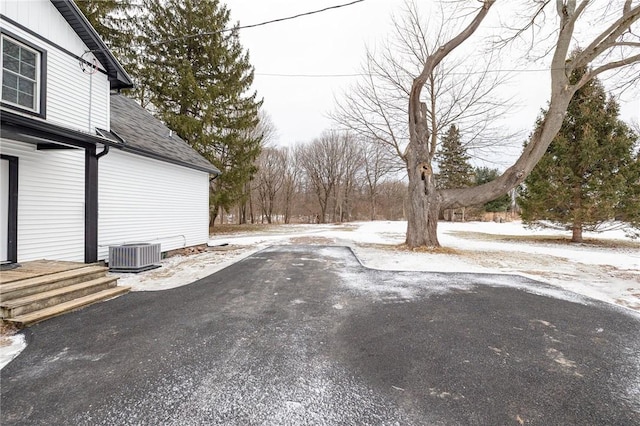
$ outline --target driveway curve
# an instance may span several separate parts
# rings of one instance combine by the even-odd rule
[[[538,425],[561,424],[600,425],[611,424],[640,425],[640,316],[634,312],[565,292],[519,276],[376,271],[362,267],[348,247],[285,246],[269,248],[188,286],[160,292],[134,293],[38,324],[28,330],[28,348],[0,372],[2,425],[130,425],[199,425],[208,424],[243,425],[396,425]]]

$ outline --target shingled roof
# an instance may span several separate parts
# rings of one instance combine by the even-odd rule
[[[115,93],[110,96],[111,112],[111,134],[103,136],[119,143],[113,145],[123,150],[190,168],[207,172],[211,174],[219,175],[220,171],[209,162],[159,120],[131,99],[123,95]]]

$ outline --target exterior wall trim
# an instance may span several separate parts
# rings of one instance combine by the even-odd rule
[[[85,171],[84,194],[85,207],[84,216],[84,263],[93,263],[97,261],[98,251],[98,159],[96,155],[96,143],[105,143],[101,138],[51,125],[47,123],[6,112],[2,113],[2,133],[8,132],[10,137],[23,142],[40,145],[49,140],[54,144],[59,143],[61,148],[73,147],[85,149]],[[15,183],[16,187],[15,194],[17,206],[17,157],[12,157],[16,159],[16,179],[10,179],[11,184]],[[15,237],[13,241],[17,241],[17,211],[16,209],[15,222]],[[17,259],[17,244],[12,259]],[[49,148],[53,148],[52,144],[46,144]],[[8,256],[12,256],[11,251]]]
[[[52,124],[47,122],[24,116],[7,111],[2,111],[1,117],[2,131],[7,131],[17,133],[20,141],[31,143],[41,143],[47,141],[84,148],[91,145],[108,143],[107,139]],[[33,140],[28,140],[30,136]]]
[[[200,167],[190,164],[184,162],[179,160],[172,159],[147,151],[140,149],[129,147],[125,145],[112,144],[112,146],[121,150],[127,152],[160,161],[204,172],[218,176],[221,172],[216,172],[210,168]],[[105,144],[109,144],[108,142]]]
[[[21,136],[20,140],[29,143],[39,143],[46,142],[41,140],[37,141],[29,140],[29,136],[41,139],[47,139],[53,142],[84,148],[92,144],[99,144],[106,145],[134,154],[149,158],[216,175],[220,174],[211,168],[199,167],[182,161],[169,158],[147,151],[129,146],[127,146],[126,141],[119,143],[101,136],[96,136],[69,129],[9,112],[4,110],[1,115],[2,123],[2,131],[13,131],[22,134],[27,133],[26,138]]]
[[[93,64],[59,45],[53,42],[39,34],[0,13],[0,19],[5,21],[15,26],[23,31],[40,40],[46,43],[52,47],[69,56],[87,65],[92,66]],[[18,37],[16,37],[10,33],[3,29],[2,32],[7,34],[28,45],[28,43]],[[106,71],[100,68],[97,68],[97,71],[105,75],[108,75]]]
[[[8,245],[7,256],[9,261],[13,263],[17,263],[17,241],[18,219],[18,192],[19,188],[18,181],[19,174],[18,171],[19,159],[18,157],[0,154],[0,158],[9,162],[9,189],[8,212]]]

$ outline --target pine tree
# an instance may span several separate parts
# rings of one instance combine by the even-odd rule
[[[616,219],[628,224],[627,235],[633,238],[640,238],[640,146],[636,146],[636,157],[629,167],[621,171],[627,184],[620,201],[617,212]],[[636,140],[640,143],[640,135],[636,135]]]
[[[438,188],[445,189],[461,188],[471,186],[473,175],[473,170],[469,162],[470,157],[468,156],[465,148],[462,144],[460,134],[458,128],[452,124],[442,139],[440,150],[436,155],[436,159],[438,163],[439,170],[436,183]],[[449,209],[440,212],[441,217],[443,216],[448,220],[454,220],[456,216],[456,211]],[[466,208],[461,208],[461,220],[465,222],[465,214]]]
[[[473,169],[469,162],[470,159],[464,146],[462,145],[459,130],[455,125],[451,125],[449,129],[442,139],[441,148],[436,157],[439,167],[438,182],[438,188],[445,189],[461,188],[471,186],[473,174]]]
[[[259,122],[258,111],[263,101],[257,101],[255,92],[247,94],[253,81],[253,69],[239,41],[238,30],[226,28],[229,22],[229,10],[217,0],[145,0],[145,8],[148,14],[146,21],[145,34],[147,38],[146,61],[144,68],[144,83],[151,93],[151,100],[158,116],[182,138],[224,173],[215,180],[215,188],[211,197],[213,222],[220,208],[228,210],[244,196],[245,183],[251,179],[256,170],[254,164],[259,153],[262,136],[254,131]]]
[[[478,167],[474,169],[475,179],[475,185],[480,185],[495,180],[500,174],[499,169],[491,169],[487,167]],[[484,211],[489,212],[503,212],[507,211],[511,203],[511,198],[509,194],[506,194],[483,205]]]
[[[607,97],[601,81],[594,79],[578,91],[569,105],[561,130],[551,144],[541,160],[526,180],[518,200],[521,207],[523,223],[534,225],[544,225],[545,221],[572,231],[572,241],[581,243],[583,230],[596,231],[605,223],[616,218],[621,218],[633,225],[638,225],[640,213],[640,168],[634,155],[634,145],[637,138],[625,123],[618,118],[619,108],[615,100]],[[583,69],[573,73],[571,80],[575,83],[587,70]]]

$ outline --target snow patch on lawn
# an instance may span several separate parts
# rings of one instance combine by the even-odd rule
[[[406,222],[375,222],[350,233],[356,234],[363,230],[387,235],[390,245],[372,246],[354,243],[353,248],[362,263],[368,267],[384,270],[396,270],[442,272],[458,272],[500,274],[515,274],[534,279],[582,295],[640,311],[640,248],[620,230],[597,233],[585,232],[585,238],[621,243],[618,247],[604,247],[586,244],[561,244],[530,239],[516,240],[506,240],[490,236],[537,237],[541,236],[568,237],[567,233],[556,230],[533,230],[523,227],[520,222],[501,223],[487,222],[469,222],[463,223],[443,222],[439,223],[439,239],[443,246],[454,250],[454,254],[432,253],[420,253],[399,250],[392,245],[403,242]]]
[[[25,338],[23,334],[17,334],[15,335],[3,337],[3,339],[8,339],[0,345],[0,369],[4,368],[8,364],[26,348],[26,342]]]
[[[162,268],[138,274],[120,274],[119,284],[132,287],[134,291],[164,290],[191,283],[270,246],[298,244],[302,241],[329,241],[338,246],[350,246],[364,266],[378,270],[474,273],[495,274],[517,274],[578,294],[640,311],[640,251],[620,229],[599,233],[584,232],[584,238],[621,243],[617,248],[585,244],[562,244],[532,239],[543,236],[568,238],[568,232],[551,229],[527,229],[518,221],[504,223],[486,222],[439,222],[439,238],[442,245],[453,250],[452,254],[436,252],[414,252],[398,248],[404,242],[407,224],[403,221],[352,222],[344,225],[290,225],[272,226],[264,233],[239,233],[213,237],[209,243],[213,251],[186,257],[174,257],[162,260]],[[412,283],[397,283],[386,289],[405,297],[415,296],[417,290]],[[317,252],[323,257],[342,262],[352,262],[344,257],[344,251],[322,246]],[[367,287],[367,283],[361,280],[352,284],[372,292],[382,290]],[[551,297],[568,297],[566,292],[559,291],[553,294],[546,292]],[[505,286],[514,281],[509,279]]]
[[[342,278],[353,290],[378,293],[380,300],[386,303],[399,303],[423,295],[459,290],[470,290],[473,284],[516,287],[537,294],[584,304],[591,303],[589,297],[640,312],[640,247],[619,230],[596,233],[585,232],[583,238],[621,243],[614,247],[585,244],[562,244],[534,239],[541,236],[568,237],[568,232],[550,229],[528,230],[519,221],[505,223],[485,222],[439,222],[439,240],[443,246],[453,250],[452,254],[437,252],[414,252],[398,247],[404,242],[407,223],[403,221],[352,222],[344,225],[292,225],[270,226],[267,233],[240,233],[213,237],[209,243],[211,251],[190,256],[177,256],[161,260],[161,268],[137,274],[119,274],[119,285],[132,287],[133,291],[158,291],[189,284],[203,278],[270,246],[321,243],[317,253],[326,259],[342,263]],[[0,366],[4,366],[25,347],[24,337],[20,334],[12,337],[10,346],[0,347]],[[423,271],[458,274],[442,276],[443,286],[422,286],[415,278],[415,271]],[[390,272],[383,286],[371,284],[366,271],[356,267],[359,262],[369,268]],[[359,258],[345,257],[344,248],[325,247],[327,241],[334,245],[350,247]],[[515,274],[526,278],[520,280],[509,277],[501,278],[501,274]],[[468,273],[489,274],[483,277],[465,278]],[[636,384],[636,394],[640,394],[640,385]],[[546,286],[525,279],[544,282]],[[301,256],[300,261],[311,261]],[[500,236],[513,236],[506,239]]]

